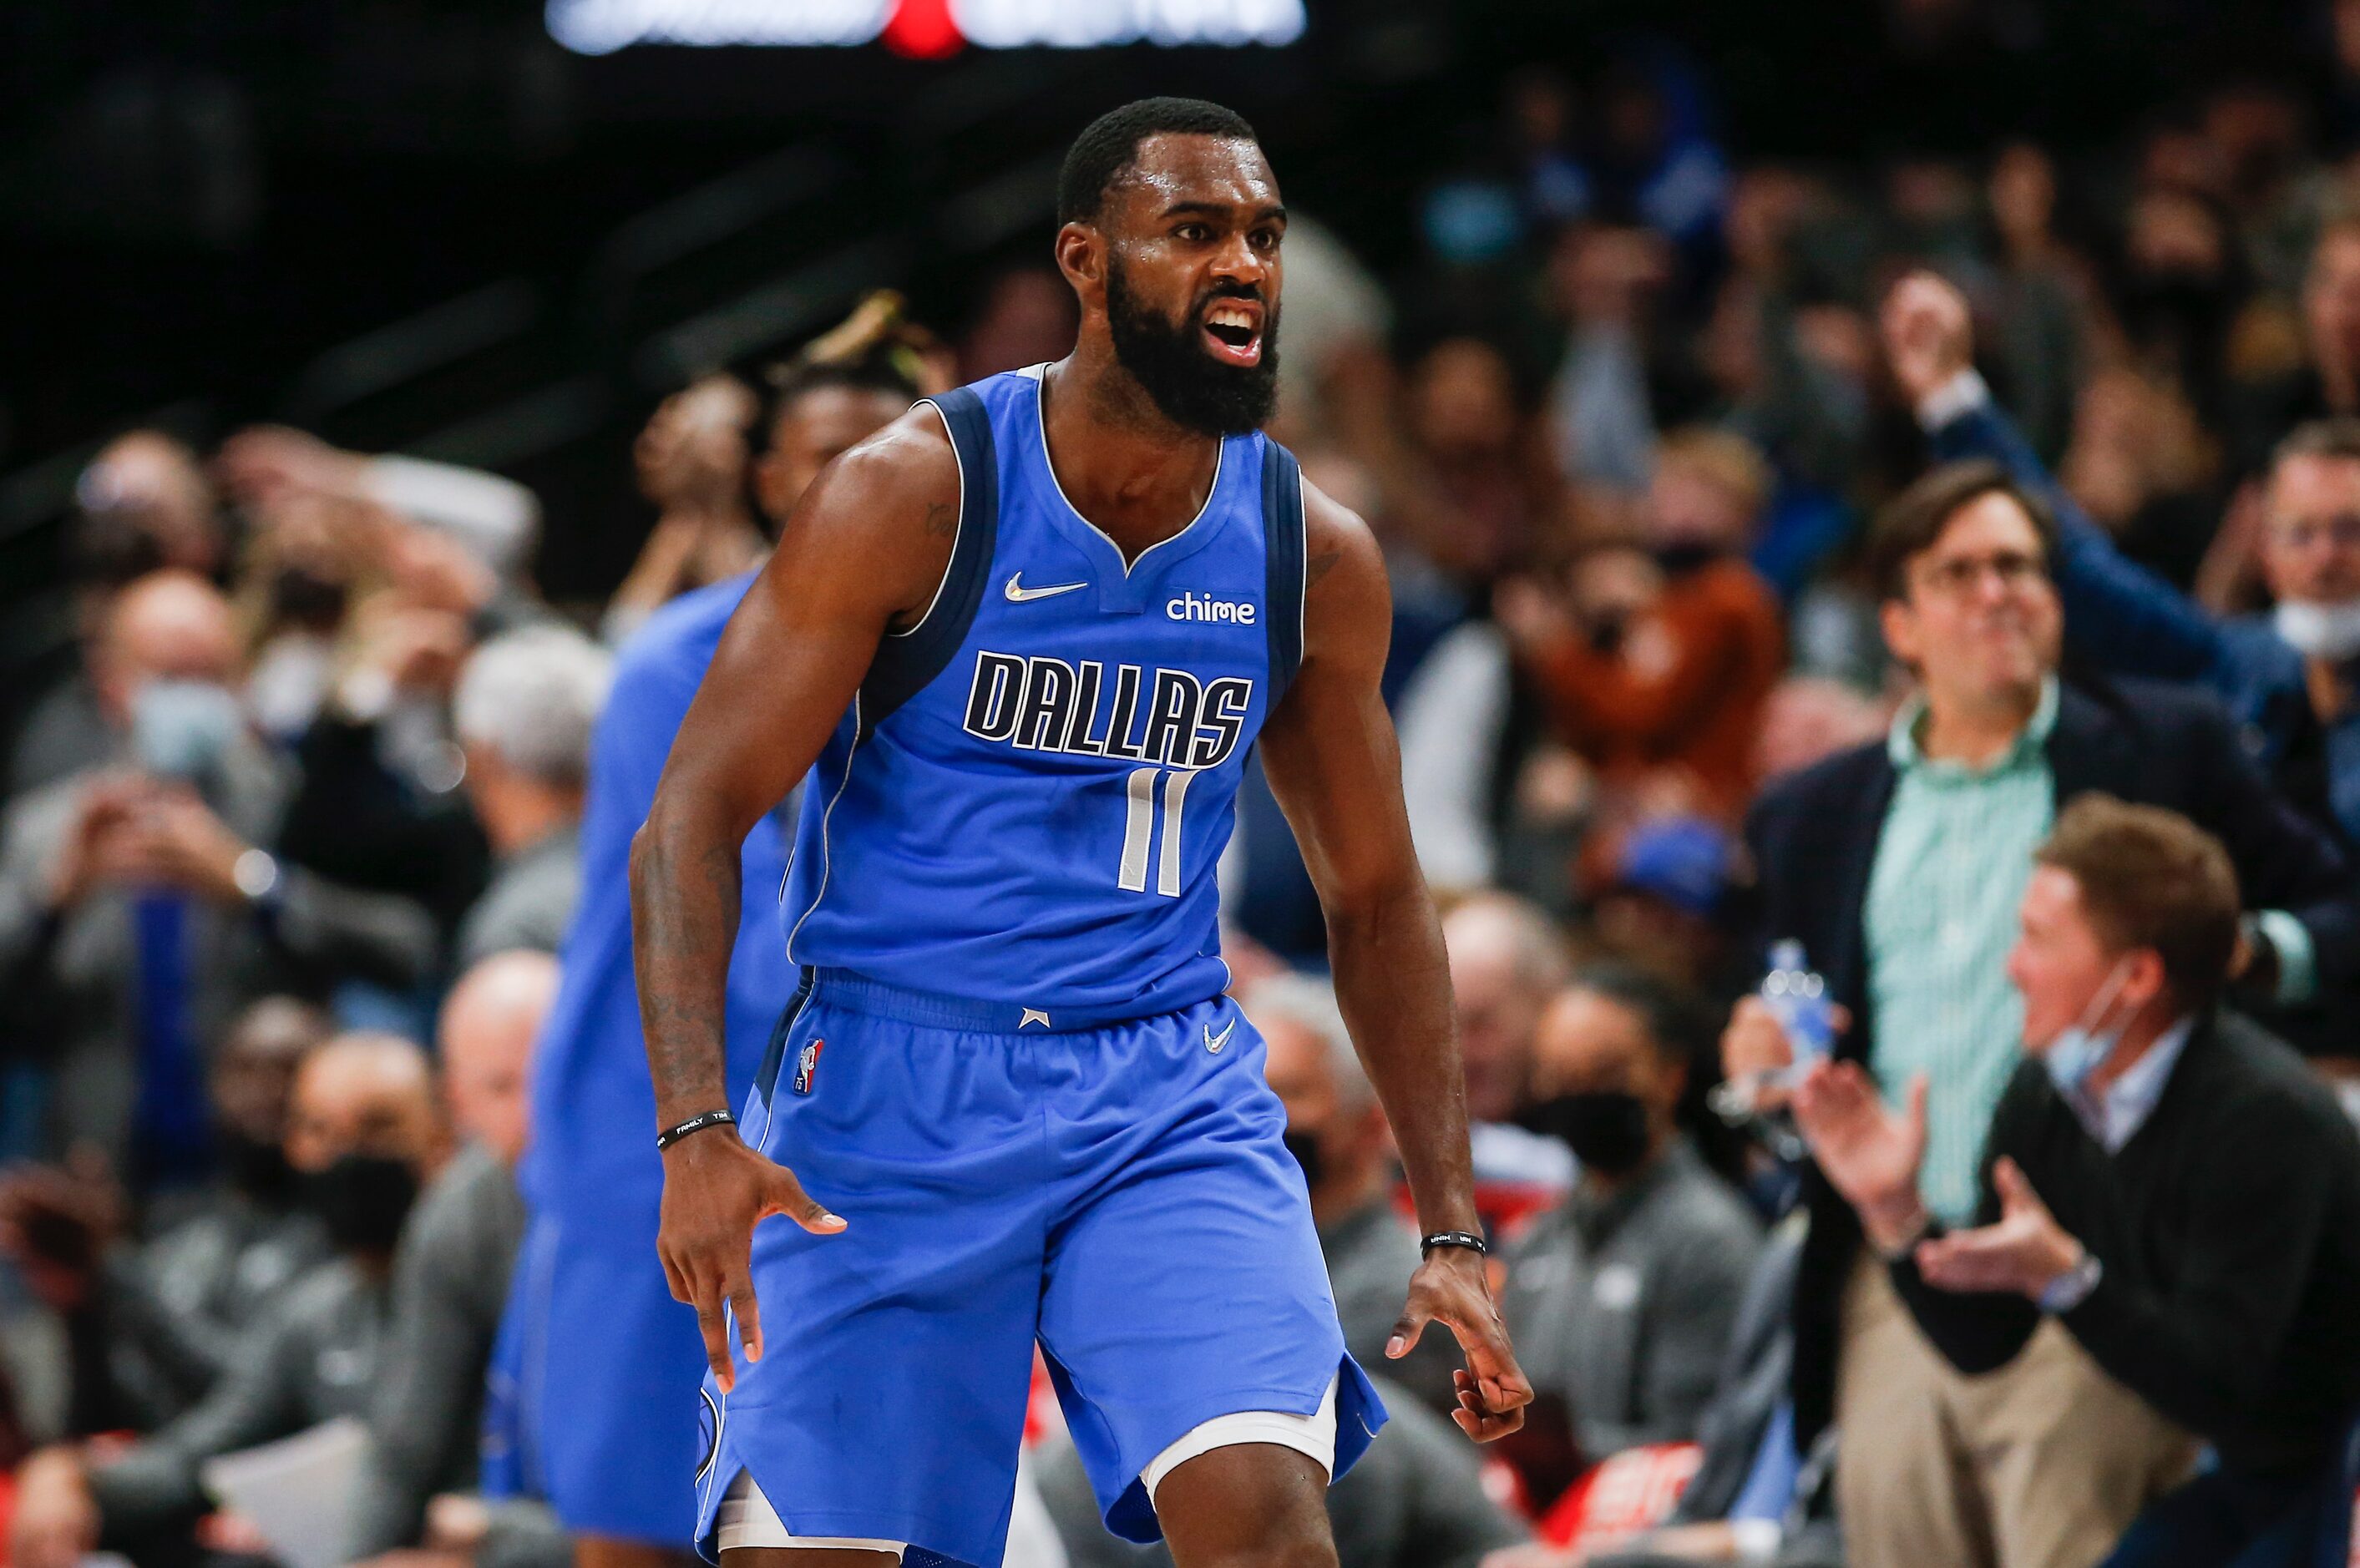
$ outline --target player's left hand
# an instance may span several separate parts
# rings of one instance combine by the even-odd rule
[[[1467,1356],[1468,1367],[1454,1373],[1459,1408],[1450,1413],[1459,1428],[1477,1443],[1489,1443],[1521,1429],[1534,1389],[1517,1364],[1506,1330],[1492,1299],[1483,1256],[1468,1248],[1437,1247],[1413,1274],[1406,1305],[1385,1348],[1389,1359],[1399,1359],[1412,1352],[1429,1321],[1442,1323],[1455,1334]]]

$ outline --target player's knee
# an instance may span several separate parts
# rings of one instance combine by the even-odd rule
[[[1240,1445],[1213,1450],[1174,1469],[1155,1493],[1155,1505],[1178,1568],[1337,1568],[1338,1560],[1327,1508],[1327,1475],[1318,1463],[1292,1451],[1263,1445]]]
[[[1338,1560],[1324,1508],[1292,1519],[1269,1516],[1258,1521],[1248,1538],[1238,1540],[1209,1554],[1183,1555],[1175,1550],[1175,1558],[1180,1568],[1338,1568]]]

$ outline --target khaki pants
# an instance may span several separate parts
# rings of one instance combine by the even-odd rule
[[[2195,1457],[2194,1441],[2102,1371],[2059,1323],[2046,1319],[2013,1363],[1984,1377],[1963,1376],[1925,1338],[1874,1256],[1865,1255],[1846,1287],[1835,1414],[1839,1426],[1837,1497],[1850,1568],[2089,1568],[2103,1559],[2144,1505],[2187,1477]]]

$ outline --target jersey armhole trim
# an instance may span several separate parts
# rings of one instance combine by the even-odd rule
[[[942,419],[958,465],[960,487],[959,517],[950,559],[932,602],[917,625],[882,639],[860,688],[862,733],[869,733],[942,672],[955,657],[975,618],[996,546],[999,482],[995,446],[988,409],[972,388],[962,387],[925,399]]]
[[[945,436],[953,444],[959,482],[959,496],[953,547],[934,592],[920,616],[909,626],[886,633],[889,637],[904,638],[922,633],[931,622],[952,579],[958,562],[958,542],[965,530],[967,518],[968,478],[965,456],[959,452],[957,433],[952,428],[950,416],[934,397],[919,399],[919,405],[931,408],[943,423]]]
[[[1307,607],[1306,533],[1302,476],[1296,459],[1281,445],[1270,441],[1265,447],[1262,480],[1265,548],[1268,663],[1271,691],[1267,713],[1274,710],[1299,670],[1305,647]]]

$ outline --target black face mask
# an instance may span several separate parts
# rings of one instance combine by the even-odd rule
[[[1677,577],[1692,572],[1721,558],[1725,553],[1720,546],[1701,540],[1683,540],[1658,545],[1652,551],[1654,559],[1667,576]]]
[[[1130,292],[1122,265],[1110,258],[1107,281],[1107,304],[1110,332],[1118,361],[1139,381],[1164,416],[1185,429],[1214,436],[1240,435],[1258,429],[1271,418],[1276,401],[1278,310],[1273,302],[1264,312],[1260,362],[1251,367],[1223,365],[1206,353],[1200,342],[1205,314],[1221,298],[1262,299],[1259,290],[1239,287],[1214,287],[1194,303],[1181,326],[1175,328]]]
[[[268,1207],[285,1207],[295,1200],[296,1175],[279,1142],[254,1138],[233,1127],[222,1127],[216,1129],[215,1141],[224,1177],[235,1191]]]
[[[302,1177],[305,1205],[319,1215],[339,1250],[390,1254],[420,1189],[417,1178],[408,1162],[385,1156],[345,1154],[323,1170]]]
[[[1628,1173],[1643,1163],[1648,1152],[1649,1132],[1645,1107],[1636,1096],[1626,1092],[1609,1091],[1560,1095],[1533,1106],[1524,1119],[1531,1129],[1563,1140],[1582,1165],[1610,1178]]]
[[[345,584],[297,567],[286,567],[280,570],[271,584],[272,608],[276,618],[314,630],[332,631],[339,625],[346,607],[347,591]]]
[[[1315,1134],[1289,1127],[1284,1136],[1284,1142],[1288,1151],[1303,1169],[1307,1189],[1316,1190],[1324,1178],[1324,1157],[1318,1138]]]

